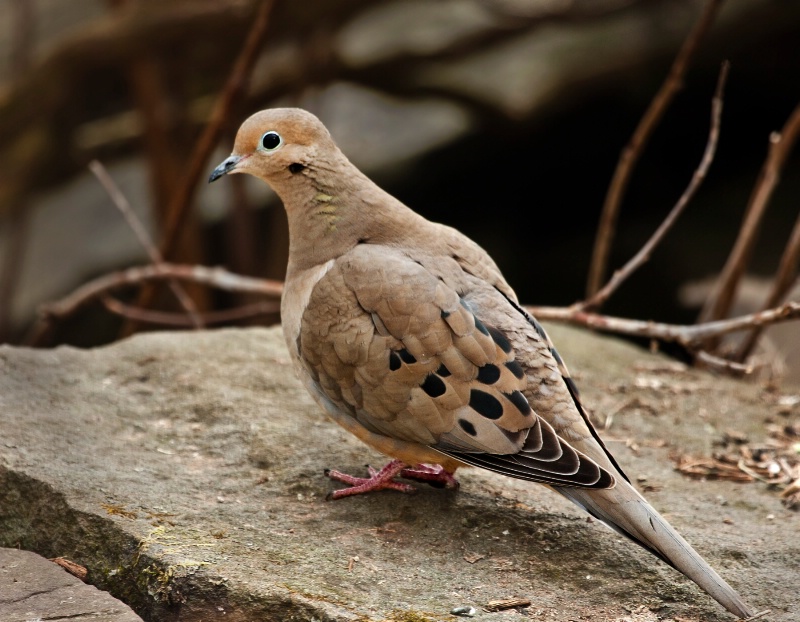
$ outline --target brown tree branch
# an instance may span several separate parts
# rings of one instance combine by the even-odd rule
[[[101,276],[80,286],[61,300],[43,305],[39,308],[39,319],[26,340],[29,345],[42,345],[49,337],[59,322],[112,291],[124,287],[137,286],[149,281],[176,279],[201,284],[228,291],[256,293],[272,297],[280,297],[283,289],[283,282],[241,276],[218,267],[214,268],[199,266],[162,263],[131,268]]]
[[[89,163],[89,168],[109,195],[113,203],[121,213],[154,264],[163,264],[163,258],[160,252],[151,239],[146,229],[131,207],[127,199],[113,180],[103,165],[99,161],[95,160]],[[203,328],[203,322],[192,299],[188,295],[183,287],[176,280],[170,279],[169,285],[176,298],[188,315],[194,328]]]
[[[109,295],[105,295],[100,299],[108,311],[138,322],[185,328],[193,326],[191,320],[181,313],[167,312],[142,309],[125,304]],[[278,300],[270,300],[247,304],[239,307],[217,311],[208,311],[201,314],[204,325],[208,326],[241,320],[279,312],[280,304]]]
[[[704,361],[716,367],[739,373],[747,372],[751,367],[732,362],[725,362],[714,355],[702,350],[702,342],[729,333],[800,318],[800,302],[789,302],[779,307],[739,317],[696,325],[677,325],[606,316],[588,312],[576,307],[525,307],[540,319],[561,321],[602,331],[678,343]],[[222,290],[260,294],[279,299],[283,290],[283,282],[241,276],[220,268],[162,263],[129,269],[105,275],[83,285],[62,299],[42,306],[39,313],[40,319],[31,332],[27,343],[40,346],[51,334],[57,323],[90,303],[101,300],[114,290],[154,280],[178,279],[214,287]],[[113,311],[140,320],[176,324],[175,314],[166,314],[144,310],[115,303],[104,302]],[[232,310],[207,315],[217,321],[222,321],[217,317],[228,312],[237,319],[251,312],[244,307],[239,310]]]
[[[700,321],[715,320],[726,316],[731,308],[739,283],[752,253],[760,225],[773,191],[779,182],[783,167],[800,132],[800,105],[798,103],[780,133],[773,133],[770,137],[769,151],[751,195],[743,222],[735,244],[721,273],[699,316]]]
[[[746,364],[729,360],[715,355],[703,350],[694,352],[695,360],[705,367],[733,375],[737,376],[742,375],[751,375],[756,368],[754,365]]]
[[[783,301],[797,279],[797,268],[800,261],[800,214],[797,219],[780,261],[778,272],[769,295],[761,310],[776,306]],[[751,354],[763,332],[763,328],[759,327],[750,332],[737,350],[733,358],[738,361],[743,361]]]
[[[209,120],[195,146],[186,169],[186,173],[181,179],[167,209],[164,231],[160,247],[163,257],[167,259],[172,257],[180,232],[189,212],[196,189],[208,166],[208,161],[235,104],[245,92],[249,77],[265,37],[274,0],[262,0],[250,30],[223,90],[217,98]],[[146,287],[139,294],[138,306],[144,308],[149,306],[154,295],[154,288]],[[135,332],[136,327],[135,323],[128,323],[122,332],[126,335]]]
[[[217,143],[224,125],[228,120],[235,104],[245,92],[249,77],[265,38],[270,14],[274,3],[273,0],[262,0],[250,31],[223,90],[217,99],[209,121],[197,142],[189,161],[186,171],[169,206],[165,230],[161,244],[161,251],[165,258],[170,257],[178,235],[192,201],[198,183],[205,173],[212,152]]]
[[[800,318],[800,302],[789,302],[779,307],[733,318],[693,325],[678,325],[608,316],[587,312],[575,307],[525,307],[539,319],[554,320],[614,333],[678,343],[690,351],[699,351],[704,341],[733,332],[745,330]]]
[[[587,284],[587,298],[594,296],[600,289],[606,274],[609,255],[615,232],[620,206],[633,170],[647,142],[675,95],[683,87],[683,78],[696,51],[713,22],[722,0],[709,0],[702,14],[682,45],[664,82],[658,91],[622,153],[605,198],[592,256]]]
[[[663,239],[689,203],[702,183],[713,160],[718,141],[723,101],[724,89],[730,66],[729,62],[725,61],[721,68],[714,96],[712,100],[711,121],[707,143],[700,163],[695,171],[689,184],[666,218],[642,248],[621,269],[616,271],[606,285],[591,298],[578,305],[581,309],[593,309],[601,306],[635,270],[648,261],[654,249]]]

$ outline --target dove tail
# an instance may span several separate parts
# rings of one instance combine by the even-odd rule
[[[741,618],[751,617],[753,613],[733,588],[729,586],[654,508],[625,481],[618,478],[614,489],[594,490],[571,488],[554,488],[561,494],[621,534],[626,536],[684,574],[698,585],[731,613]]]

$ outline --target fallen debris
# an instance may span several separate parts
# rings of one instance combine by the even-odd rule
[[[678,471],[690,477],[709,479],[722,479],[745,483],[758,481],[780,490],[780,496],[784,505],[790,509],[800,506],[800,425],[781,425],[769,424],[767,428],[770,438],[759,444],[752,444],[744,434],[728,430],[717,444],[723,449],[714,452],[711,457],[700,457],[683,454],[672,456]]]
[[[513,598],[511,599],[493,600],[488,602],[484,607],[485,612],[495,612],[509,609],[529,607],[532,603],[532,600],[521,598]]]

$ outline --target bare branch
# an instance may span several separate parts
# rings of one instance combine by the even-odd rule
[[[164,258],[170,258],[178,240],[178,236],[189,212],[196,188],[208,165],[208,161],[234,105],[244,93],[251,72],[264,41],[274,0],[263,0],[259,6],[255,19],[223,90],[216,100],[210,119],[195,146],[186,169],[186,173],[180,181],[168,207],[163,235],[160,247]],[[138,306],[144,308],[150,305],[155,291],[149,287],[142,290],[139,295]],[[135,324],[128,323],[123,333],[129,334],[135,331]]]
[[[40,345],[45,342],[54,329],[58,322],[112,291],[122,287],[139,285],[147,281],[175,279],[197,283],[228,291],[256,293],[272,297],[280,297],[283,289],[283,282],[239,276],[221,268],[161,263],[139,267],[135,267],[101,276],[81,286],[59,301],[43,305],[39,311],[40,319],[33,328],[26,342],[31,345]]]
[[[89,163],[89,168],[109,195],[113,203],[122,214],[154,264],[163,264],[163,258],[160,252],[154,244],[146,229],[131,207],[127,199],[108,173],[104,166],[97,159]],[[181,285],[176,280],[169,280],[169,286],[177,299],[189,316],[194,327],[203,328],[203,323],[192,300]]]
[[[195,190],[208,165],[208,161],[234,105],[243,94],[256,59],[265,37],[274,0],[262,0],[250,31],[223,90],[217,99],[209,121],[199,139],[191,156],[184,176],[169,206],[166,225],[161,247],[164,257],[170,257],[172,250],[193,198]]]
[[[728,314],[736,293],[741,278],[752,253],[760,224],[772,194],[780,179],[782,169],[800,132],[800,103],[790,116],[780,133],[773,133],[770,137],[769,151],[749,201],[746,213],[738,237],[712,292],[702,310],[699,319],[704,321],[722,318]]]
[[[777,274],[771,291],[766,301],[763,305],[762,310],[776,306],[783,301],[797,279],[797,269],[800,262],[800,214],[799,214],[781,258]],[[734,358],[740,362],[745,360],[753,351],[764,329],[758,328],[750,332],[737,351]],[[795,117],[800,123],[800,113]]]
[[[747,365],[720,357],[712,354],[704,350],[700,350],[695,353],[695,360],[704,366],[712,369],[733,375],[751,375],[755,369],[755,366],[748,364]]]
[[[637,254],[633,257],[619,270],[615,272],[609,282],[590,299],[584,302],[580,306],[585,309],[600,307],[619,287],[629,276],[649,259],[654,249],[661,242],[692,199],[702,183],[713,160],[718,142],[723,100],[724,89],[731,64],[726,60],[721,68],[714,96],[712,100],[711,122],[706,147],[700,163],[695,171],[689,184],[667,217]]]
[[[781,303],[792,288],[797,278],[798,265],[800,262],[800,213],[798,216],[789,239],[782,255],[777,275],[771,292],[763,308],[773,307]]]
[[[647,142],[675,95],[683,87],[683,78],[700,43],[712,24],[722,0],[709,0],[702,14],[684,42],[664,82],[645,113],[621,155],[605,199],[592,256],[587,286],[587,298],[593,296],[598,292],[605,277],[609,256],[621,203],[633,170]]]
[[[728,319],[694,325],[678,325],[600,315],[583,311],[579,306],[567,307],[525,307],[539,319],[560,321],[608,332],[655,339],[666,342],[676,342],[692,351],[697,351],[704,341],[726,334],[739,331],[800,318],[800,302],[790,302],[776,308]]]
[[[183,314],[179,313],[148,310],[127,305],[107,294],[100,299],[108,311],[121,316],[139,322],[178,327],[187,327],[192,325],[190,320]],[[279,312],[280,305],[279,301],[271,300],[252,303],[235,308],[202,313],[202,320],[206,326],[242,320],[262,315],[270,314]]]

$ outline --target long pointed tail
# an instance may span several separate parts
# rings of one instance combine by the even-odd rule
[[[690,578],[731,613],[741,618],[751,617],[753,613],[740,597],[677,532],[630,484],[618,477],[615,488],[603,490],[590,490],[574,488],[556,488],[557,491],[617,531],[633,540]]]

